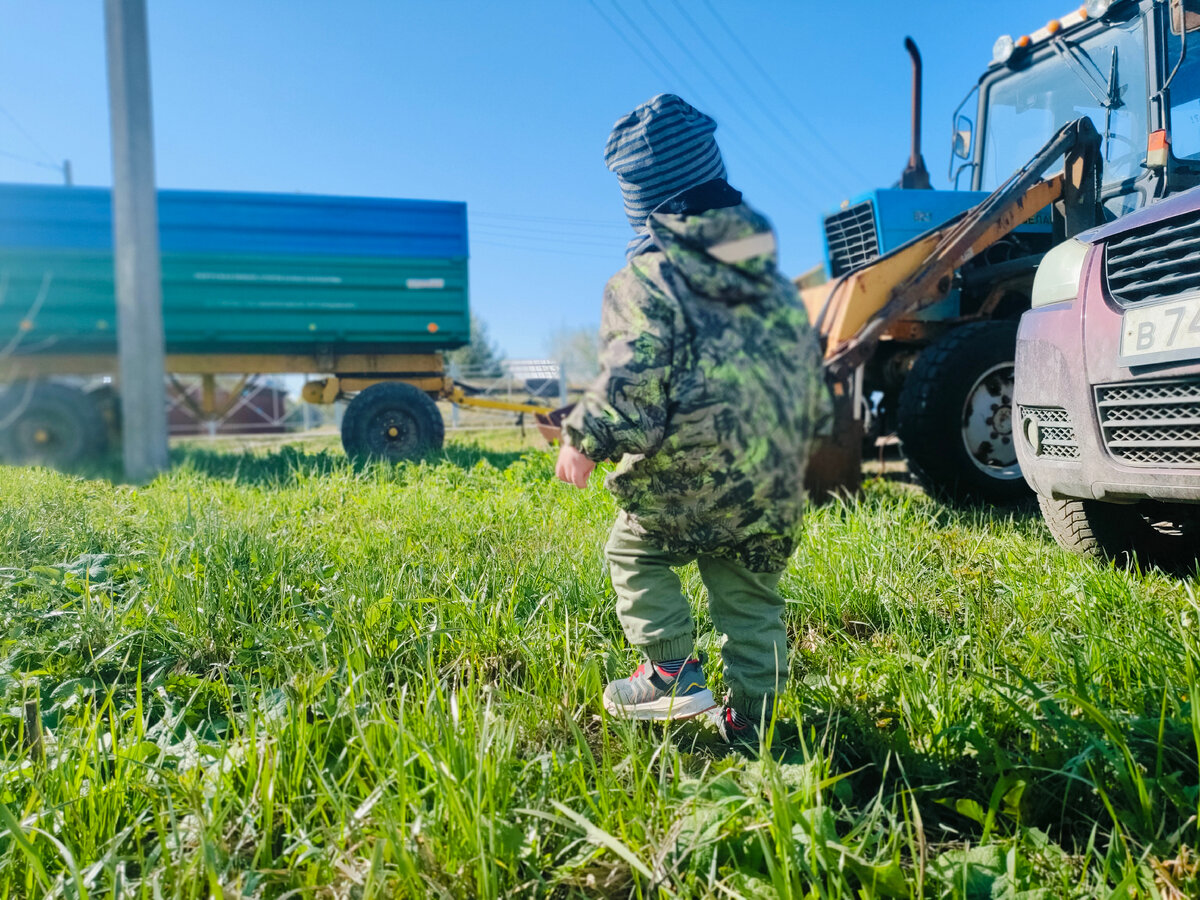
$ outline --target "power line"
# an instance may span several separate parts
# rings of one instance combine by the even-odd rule
[[[856,170],[841,156],[839,151],[830,144],[810,122],[745,46],[713,6],[710,0],[702,0],[710,13],[774,92],[780,100],[819,143],[849,172],[856,178],[862,178],[864,183],[870,182],[866,176]]]
[[[678,71],[658,48],[654,42],[649,40],[634,21],[619,4],[616,0],[611,0],[613,7],[627,23],[634,32],[639,34],[650,49],[661,62],[668,72],[672,74],[679,83],[700,102],[704,105],[708,105],[700,93]]]
[[[566,226],[553,223],[496,221],[488,220],[471,220],[470,224],[471,228],[487,228],[512,231],[539,233],[565,237],[592,240],[611,240],[616,235],[622,232],[628,234],[630,230],[628,223],[622,228],[607,228],[602,231],[584,228],[580,230],[578,226]]]
[[[6,151],[0,150],[0,156],[41,168],[50,170],[61,173],[64,170],[62,166],[39,161],[35,159]]]
[[[500,229],[485,229],[481,227],[472,230],[476,234],[480,234],[487,237],[498,237],[508,239],[523,240],[540,243],[545,242],[575,246],[596,247],[604,247],[623,246],[623,242],[619,239],[586,238],[553,236],[549,233],[530,233]]]
[[[9,120],[15,129],[46,159],[54,163],[56,162],[55,157],[48,153],[44,148],[17,120],[6,108],[0,105],[0,113]],[[61,165],[56,165],[53,167],[61,171]]]
[[[689,47],[680,39],[675,30],[654,8],[649,0],[643,0],[647,9],[675,44],[696,68],[700,70],[726,101],[734,112],[765,142],[766,146],[773,146],[776,140],[764,132],[756,122],[743,112],[741,103],[726,90],[697,59]],[[807,190],[791,184],[792,188],[815,206],[818,202]],[[789,158],[788,162],[794,165],[796,161]],[[780,178],[779,173],[773,173],[775,178]]]
[[[623,259],[623,247],[620,252],[616,250],[611,254],[591,253],[538,246],[528,246],[489,239],[477,239],[473,238],[471,243],[517,250],[532,253],[543,253],[557,255],[582,257],[607,260],[614,263]]]
[[[807,203],[816,205],[814,199],[809,193],[781,174],[750,145],[738,140],[736,134],[726,129],[726,139],[740,147],[770,179],[787,188],[798,198]],[[630,30],[640,35],[642,39],[666,68],[672,77],[692,94],[693,98],[705,106],[710,106],[702,95],[685,79],[650,39],[645,36],[637,24],[619,5],[616,0],[612,0],[613,7],[629,25]],[[662,78],[661,72],[636,47],[625,32],[603,13],[594,0],[588,0],[609,26],[627,46],[635,52],[657,77]],[[669,77],[665,81],[669,82],[673,79]]]
[[[648,58],[609,17],[594,0],[588,0],[589,4],[630,50],[632,50],[654,75],[665,82],[669,82],[671,77],[665,77]]]
[[[759,128],[758,124],[745,115],[742,111],[738,100],[730,95],[725,89],[697,59],[690,49],[678,36],[675,30],[654,8],[649,0],[642,0],[647,9],[675,44],[693,64],[696,68],[702,72],[729,104],[732,109],[761,137],[768,141],[773,140]]]
[[[822,172],[827,171],[826,161],[818,158],[809,145],[801,140],[783,124],[778,115],[764,103],[758,91],[751,87],[695,20],[679,0],[671,0],[674,7],[704,43],[714,58],[720,61],[724,68],[773,125],[787,138]],[[706,76],[716,84],[716,80],[705,68]]]
[[[468,217],[554,224],[585,228],[620,230],[628,231],[628,222],[608,222],[597,220],[576,219],[545,216],[514,214],[480,212],[471,211]]]

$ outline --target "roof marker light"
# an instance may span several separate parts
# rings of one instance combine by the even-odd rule
[[[1088,16],[1092,18],[1102,18],[1107,12],[1112,4],[1112,0],[1088,0],[1084,8]]]
[[[1031,42],[1031,38],[1027,35],[1023,35],[1017,40],[1016,45],[1021,48],[1024,48],[1029,46]]]
[[[993,63],[1004,63],[1008,61],[1014,53],[1016,45],[1013,39],[1010,35],[1005,34],[1000,36],[996,41],[993,47]]]
[[[1055,34],[1061,30],[1062,24],[1060,20],[1055,19],[1046,24],[1046,31],[1051,35]]]

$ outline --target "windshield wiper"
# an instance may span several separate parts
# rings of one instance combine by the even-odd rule
[[[1098,68],[1089,55],[1084,55],[1095,71],[1091,70],[1080,61],[1078,48],[1057,36],[1051,40],[1051,46],[1080,80],[1095,100],[1103,107],[1111,111],[1120,105],[1119,91],[1116,85],[1116,47],[1113,48],[1113,73],[1106,85]]]
[[[1106,162],[1111,161],[1109,153],[1111,146],[1110,140],[1113,111],[1122,105],[1118,76],[1118,47],[1114,45],[1112,49],[1110,70],[1107,85],[1101,80],[1099,68],[1089,54],[1080,50],[1062,38],[1055,38],[1050,42],[1053,48],[1080,80],[1091,95],[1105,110],[1104,130],[1102,136],[1104,143],[1104,157]],[[1081,51],[1083,56],[1091,66],[1090,70],[1080,58]]]
[[[1118,49],[1115,45],[1112,50],[1111,65],[1108,87],[1108,101],[1105,105],[1105,124],[1103,137],[1104,143],[1104,157],[1106,162],[1111,161],[1109,153],[1112,143],[1109,139],[1111,132],[1111,126],[1113,110],[1120,105],[1118,78]]]

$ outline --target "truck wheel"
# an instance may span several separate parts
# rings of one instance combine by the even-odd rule
[[[0,421],[8,422],[0,441],[0,452],[7,461],[15,463],[40,463],[59,468],[69,468],[102,455],[108,447],[108,428],[99,406],[83,391],[67,385],[51,382],[40,382],[33,385],[19,384],[9,387],[0,403]]]
[[[1068,550],[1100,561],[1111,560],[1126,566],[1135,554],[1141,562],[1169,567],[1187,566],[1200,557],[1200,506],[1148,502],[1134,505],[1121,505],[1092,500],[1055,499],[1039,494],[1038,499],[1045,523],[1058,544]]]
[[[898,431],[910,471],[928,492],[950,501],[1012,502],[1030,493],[1021,474],[1015,451],[1011,412],[1017,321],[974,322],[951,331],[922,352],[905,381],[899,398]]]
[[[342,442],[347,455],[357,459],[380,459],[392,462],[415,458],[442,447],[444,440],[444,425],[440,410],[429,396],[411,385],[400,382],[380,382],[361,391],[350,401],[343,418],[341,429]]]

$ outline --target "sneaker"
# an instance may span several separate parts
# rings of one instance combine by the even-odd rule
[[[759,744],[759,736],[757,724],[739,714],[730,706],[726,705],[715,714],[714,718],[717,729],[722,739],[728,744],[757,748]]]
[[[640,665],[630,677],[609,683],[604,692],[603,703],[605,710],[614,717],[633,719],[660,720],[687,719],[698,715],[716,707],[716,702],[711,692],[706,686],[701,661],[692,657],[686,661],[676,676],[670,676],[649,660]]]

